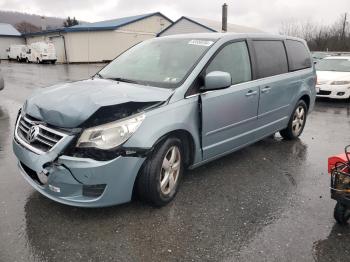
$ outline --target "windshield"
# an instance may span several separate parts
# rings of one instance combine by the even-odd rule
[[[205,52],[215,41],[211,39],[200,39],[158,38],[153,40],[147,41],[137,45],[127,51],[118,57],[100,71],[98,75],[103,78],[113,79],[128,82],[133,82],[139,84],[143,84],[167,88],[173,88],[178,86],[185,78],[192,68]]]
[[[333,71],[346,72],[350,72],[350,60],[346,59],[323,59],[316,64],[316,70],[321,71]]]

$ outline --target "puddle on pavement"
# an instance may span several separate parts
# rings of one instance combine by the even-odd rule
[[[9,124],[10,126],[9,116],[8,112],[5,110],[0,106],[0,154],[4,149],[6,143],[7,145],[9,138]]]
[[[350,242],[350,230],[349,226],[342,226],[335,224],[332,229],[329,235],[326,239],[320,240],[315,242],[313,246],[313,255],[314,259],[318,262],[339,261],[350,261],[350,254],[349,250]]]

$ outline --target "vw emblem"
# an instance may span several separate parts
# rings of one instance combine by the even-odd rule
[[[27,139],[29,143],[31,143],[35,141],[40,132],[40,130],[39,126],[35,125],[30,128],[28,133],[27,134]]]

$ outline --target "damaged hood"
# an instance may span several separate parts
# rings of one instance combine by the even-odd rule
[[[37,119],[52,125],[65,128],[72,128],[80,126],[94,114],[101,109],[119,105],[119,108],[123,108],[124,103],[126,108],[133,101],[133,111],[138,103],[143,105],[165,101],[171,96],[174,90],[127,83],[104,79],[89,79],[70,83],[60,84],[38,91],[28,99],[23,107],[24,112]]]

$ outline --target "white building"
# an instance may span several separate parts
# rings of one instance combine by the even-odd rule
[[[6,50],[11,46],[9,45],[20,44],[24,44],[24,38],[22,38],[20,33],[11,25],[10,24],[0,23],[0,59],[7,59],[8,55]]]
[[[127,49],[136,44],[147,39],[154,38],[160,32],[172,24],[171,20],[159,12],[154,13],[128,17],[92,23],[89,23],[63,28],[35,33],[27,34],[25,36],[27,44],[42,41],[50,41],[54,43],[58,59],[57,62],[66,62],[70,63],[81,62],[95,62],[110,61]]]
[[[164,36],[178,34],[198,33],[215,32],[222,32],[222,22],[207,19],[197,18],[192,18],[183,16],[175,22],[170,26],[158,34],[158,36]],[[240,25],[232,24],[227,23],[227,32],[244,33],[261,33],[264,31],[254,28]]]

